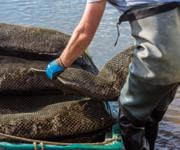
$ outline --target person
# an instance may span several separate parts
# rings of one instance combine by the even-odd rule
[[[119,120],[120,127],[125,149],[130,150],[153,150],[158,131],[158,125],[165,113],[169,105],[173,99],[180,81],[180,22],[180,8],[179,6],[180,0],[87,0],[87,4],[83,15],[79,23],[75,29],[66,47],[59,58],[49,63],[46,70],[47,77],[53,79],[58,74],[64,71],[65,68],[70,67],[73,62],[81,55],[91,42],[101,20],[107,1],[121,12],[123,12],[119,20],[119,24],[123,21],[129,21],[131,28],[132,36],[134,37],[137,48],[134,49],[132,61],[129,66],[129,73],[125,83],[122,89],[119,97],[121,114]]]

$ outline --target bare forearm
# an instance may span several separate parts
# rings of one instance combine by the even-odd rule
[[[99,24],[105,8],[106,0],[103,0],[97,3],[87,4],[85,11],[81,20],[79,24],[74,31],[70,40],[68,43],[68,44],[61,55],[59,61],[62,66],[63,63],[65,67],[69,67],[77,58],[77,57],[81,55],[86,48],[87,48],[91,41],[96,31]]]
[[[64,71],[65,67],[70,67],[72,63],[76,60],[78,56],[80,56],[90,43],[96,31],[99,24],[105,8],[106,0],[99,0],[98,2],[88,3],[87,4],[84,12],[80,22],[74,31],[71,38],[66,47],[59,58],[54,60],[48,64],[46,70],[46,74],[49,79],[53,79],[57,74],[58,73],[60,73]]]
[[[77,27],[73,33],[71,38],[68,44],[64,50],[61,56],[60,57],[64,65],[67,67],[71,66],[71,65],[76,59],[76,58],[80,56],[88,46],[92,39],[93,35],[91,34],[86,33],[84,28],[82,27]]]

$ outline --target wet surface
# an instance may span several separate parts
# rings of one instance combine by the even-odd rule
[[[31,25],[48,28],[55,29],[67,33],[71,34],[74,28],[79,21],[85,5],[86,0],[67,1],[68,0],[30,0],[9,0],[3,1],[1,0],[0,3],[1,8],[0,11],[0,23],[11,23],[16,24]],[[114,45],[117,36],[116,27],[116,23],[119,17],[119,13],[115,9],[108,5],[101,23],[94,39],[92,43],[89,48],[89,53],[92,57],[96,65],[100,68],[104,65],[106,61],[110,59],[119,52],[119,51],[128,47],[133,44],[133,40],[130,35],[130,29],[128,23],[123,23],[120,28],[121,36],[119,40],[118,44],[115,48]],[[177,95],[175,99],[170,106],[163,120],[160,124],[159,136],[156,143],[156,149],[161,150],[180,150],[180,90],[178,90]]]
[[[160,126],[159,135],[156,143],[156,148],[159,150],[180,150],[180,87],[177,91],[176,96],[174,100],[169,107],[168,110],[165,115],[163,120],[161,121]]]

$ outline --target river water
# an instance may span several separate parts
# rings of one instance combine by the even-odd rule
[[[85,6],[86,0],[76,0],[72,1],[62,0],[0,0],[0,23],[7,23],[37,26],[47,28],[55,29],[66,33],[71,34],[73,30],[79,21]],[[107,5],[104,16],[93,41],[88,49],[89,54],[92,56],[93,60],[100,70],[105,63],[105,62],[114,56],[120,51],[124,49],[133,44],[133,39],[130,35],[130,29],[128,23],[123,23],[120,28],[121,36],[119,40],[118,44],[115,48],[114,45],[117,36],[116,27],[116,23],[119,17],[119,12],[111,6]],[[180,90],[178,90],[176,98],[170,106],[163,120],[160,124],[160,129],[158,138],[156,144],[156,149],[161,150],[180,150]]]

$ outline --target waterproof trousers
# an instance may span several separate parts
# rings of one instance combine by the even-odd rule
[[[158,127],[159,123],[162,119],[169,105],[172,101],[176,92],[178,85],[180,81],[180,49],[180,7],[175,8],[175,9],[161,13],[148,17],[130,22],[131,27],[132,31],[132,35],[135,39],[137,47],[134,51],[132,61],[129,67],[129,74],[120,95],[119,99],[121,107],[120,124],[122,131],[122,135],[124,143],[126,150],[153,150],[155,142],[158,132]]]
[[[122,132],[121,132],[126,150],[153,150],[158,132],[159,123],[162,119],[168,107],[168,106],[172,101],[175,95],[178,85],[179,84],[174,84],[163,86],[165,85],[156,86],[142,82],[142,81],[138,80],[132,75],[131,74],[128,78],[128,82],[124,85],[123,91],[121,93],[121,97],[125,97],[121,100],[121,113],[119,121]],[[143,112],[144,117],[142,118],[141,112],[142,114]],[[141,115],[141,118],[136,117]]]

